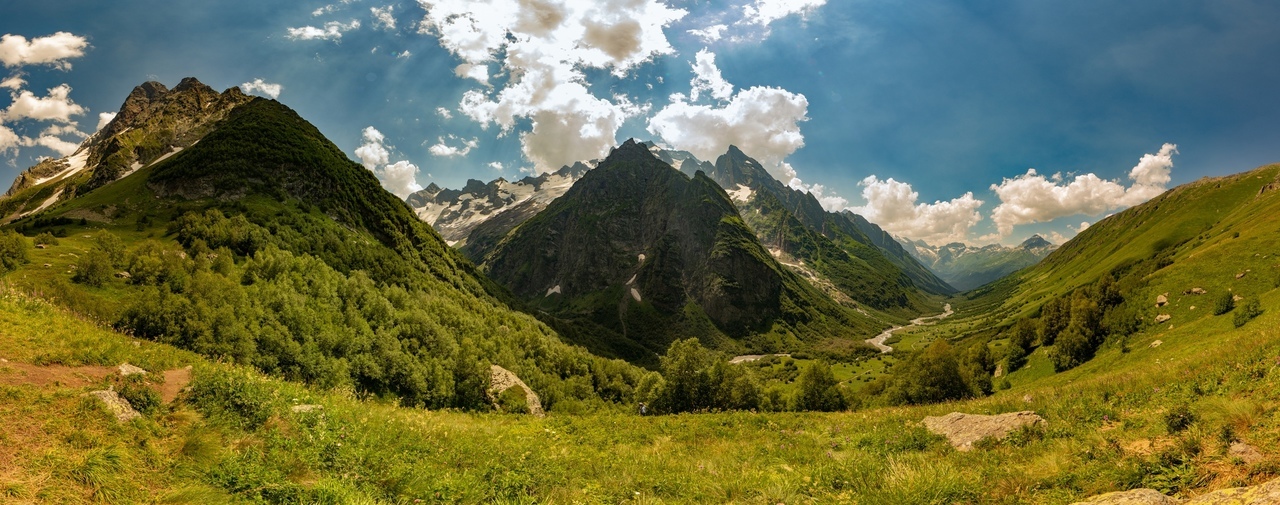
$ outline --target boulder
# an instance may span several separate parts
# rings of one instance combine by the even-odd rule
[[[1233,301],[1238,302],[1243,301],[1244,299],[1244,297],[1239,295],[1233,295]]]
[[[496,404],[498,397],[505,391],[513,387],[519,387],[524,390],[529,413],[539,417],[545,416],[545,412],[541,406],[539,397],[514,373],[498,365],[491,365],[491,385],[488,393],[491,400]]]
[[[1266,458],[1254,447],[1242,442],[1234,442],[1228,447],[1227,456],[1231,458],[1237,458],[1247,464],[1256,463]]]
[[[1270,505],[1280,503],[1280,479],[1275,479],[1257,486],[1224,489],[1202,495],[1185,502],[1185,505]]]
[[[1156,299],[1156,307],[1162,307],[1168,304],[1168,292],[1157,296]]]
[[[141,417],[141,414],[135,410],[127,400],[121,397],[113,390],[101,390],[88,393],[85,395],[94,397],[102,401],[109,411],[115,415],[118,421],[124,422]]]
[[[141,368],[126,362],[118,366],[118,371],[121,376],[142,375],[147,374],[147,371]]]
[[[1171,319],[1171,315],[1167,314],[1160,314],[1156,316],[1155,321],[1158,325],[1159,324],[1169,321]]]
[[[1180,505],[1180,500],[1167,496],[1153,489],[1144,488],[1118,492],[1113,492],[1095,496],[1072,505],[1090,504],[1095,505]]]
[[[1151,348],[1156,348],[1163,344],[1162,340],[1154,340],[1150,345]]]
[[[1197,295],[1203,295],[1208,292],[1202,288],[1198,287],[1195,287],[1184,291],[1184,294]]]
[[[131,279],[131,275],[129,272],[125,271],[120,271],[115,274],[115,277],[123,279]]]
[[[1034,426],[1044,424],[1045,420],[1031,410],[997,415],[979,415],[954,412],[943,416],[932,416],[924,418],[923,423],[929,431],[946,437],[953,447],[961,451],[971,450],[974,443],[987,438],[1004,439],[1008,434],[1025,426]]]

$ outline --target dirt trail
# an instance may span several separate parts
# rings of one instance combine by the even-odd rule
[[[0,364],[0,385],[15,386],[29,385],[42,387],[81,388],[100,385],[110,377],[119,373],[118,367],[96,366],[84,366],[72,367],[60,365],[40,365],[2,360]],[[165,403],[171,403],[192,380],[191,368],[183,368],[160,372],[164,378],[163,384],[153,384],[149,386],[158,392]]]
[[[895,333],[900,330],[913,328],[913,327],[933,324],[954,314],[950,304],[945,304],[943,313],[931,316],[923,316],[912,320],[910,324],[906,326],[895,326],[887,330],[871,339],[867,339],[866,342],[874,346],[883,353],[891,352],[893,348],[883,343]]]

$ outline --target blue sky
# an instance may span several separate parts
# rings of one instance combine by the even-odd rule
[[[926,240],[1015,243],[1035,232],[1067,239],[1088,223],[1178,184],[1280,161],[1280,30],[1280,4],[1267,1],[972,1],[752,0],[706,1],[462,0],[290,2],[225,1],[216,3],[61,0],[57,2],[7,2],[0,10],[1,89],[0,158],[0,177],[10,180],[41,156],[52,156],[97,127],[100,113],[114,112],[132,87],[152,78],[170,86],[191,75],[218,89],[256,81],[280,86],[278,98],[310,120],[354,159],[366,163],[398,194],[432,182],[458,188],[468,179],[516,178],[576,159],[596,157],[627,137],[651,139],[710,158],[733,142],[771,167],[780,179],[819,194],[831,209],[850,207],[899,235]]]

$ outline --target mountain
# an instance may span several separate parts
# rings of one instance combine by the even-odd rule
[[[924,242],[900,239],[903,248],[956,289],[966,291],[984,285],[1039,262],[1058,247],[1038,235],[1034,235],[1017,246],[1009,247],[996,244],[979,247],[971,247],[958,242],[935,247]]]
[[[771,175],[756,161],[732,145],[725,155],[720,156],[707,174],[730,193],[744,217],[763,243],[777,255],[789,258],[789,263],[810,267],[815,277],[822,278],[845,296],[880,309],[905,308],[920,310],[927,306],[916,289],[935,294],[949,294],[953,289],[903,251],[898,243],[882,238],[887,235],[875,225],[850,212],[836,213],[826,211],[812,194],[786,186]]]
[[[783,266],[760,244],[722,188],[700,171],[689,177],[653,155],[646,146],[628,140],[539,214],[512,230],[484,260],[483,267],[491,277],[534,306],[560,317],[607,330],[610,352],[633,359],[644,357],[644,352],[662,352],[673,339],[694,336],[721,347],[766,350],[798,339],[812,342],[826,338],[863,335],[879,327],[871,319],[837,305]]]
[[[7,202],[0,206],[0,214],[5,221],[32,214],[37,210],[105,185],[137,170],[173,155],[195,144],[232,110],[253,99],[234,87],[220,93],[193,78],[186,78],[171,90],[159,82],[148,82],[136,87],[129,95],[112,121],[84,141],[75,153],[67,157],[44,161],[19,175],[5,194]]]
[[[158,83],[143,84],[131,94],[122,111],[153,111],[152,120],[168,125],[203,125],[173,138],[187,147],[147,164],[153,154],[140,154],[141,166],[102,186],[85,185],[113,163],[93,165],[92,160],[105,143],[91,138],[82,147],[93,170],[63,199],[6,226],[42,241],[32,261],[6,277],[17,290],[52,294],[70,307],[138,337],[175,345],[220,360],[251,365],[265,372],[326,387],[348,387],[368,395],[396,397],[403,405],[486,409],[491,364],[500,365],[543,393],[543,405],[554,408],[555,401],[616,402],[618,387],[633,388],[642,370],[630,365],[593,356],[584,349],[564,344],[552,329],[508,305],[509,294],[481,274],[402,201],[384,190],[373,174],[356,163],[294,111],[274,100],[249,98],[212,118],[200,107],[178,107],[190,97],[240,97],[238,89],[209,96],[199,82],[189,78],[169,93]],[[42,191],[69,178],[65,176],[17,191]],[[123,126],[104,130],[109,138],[129,137]],[[138,116],[122,112],[121,125],[138,124]],[[580,385],[607,376],[599,387]],[[0,206],[9,206],[18,198],[10,195]]]

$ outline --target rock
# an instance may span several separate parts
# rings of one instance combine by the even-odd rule
[[[1155,348],[1160,346],[1163,342],[1160,340],[1154,340],[1150,345],[1151,348]]]
[[[1186,505],[1268,505],[1280,503],[1280,479],[1275,479],[1257,486],[1226,489],[1216,491],[1196,497],[1184,503]]]
[[[1192,311],[1196,310],[1196,306],[1193,305],[1189,307],[1189,310],[1193,310]]]
[[[926,417],[922,423],[932,432],[947,437],[952,446],[961,451],[971,450],[974,443],[987,438],[1002,439],[1012,432],[1025,426],[1034,426],[1046,423],[1043,418],[1031,411],[1025,411],[991,416],[967,414],[955,412],[940,417],[936,416]]]
[[[1095,505],[1179,505],[1180,500],[1167,496],[1155,490],[1143,488],[1119,492],[1113,492],[1095,496],[1072,505],[1088,504]]]
[[[1168,303],[1168,296],[1167,298],[1168,292],[1157,296],[1156,301],[1156,307],[1162,307]]]
[[[48,263],[46,263],[42,265],[44,266],[42,267],[48,268],[52,267],[52,265]]]
[[[91,396],[96,398],[103,402],[108,409],[114,414],[119,421],[124,422],[141,417],[141,414],[135,410],[127,400],[121,397],[114,390],[100,390],[87,393],[87,396]]]
[[[1195,287],[1184,291],[1184,294],[1197,295],[1203,295],[1207,293],[1203,288]]]
[[[542,407],[538,395],[531,390],[516,374],[498,365],[491,365],[491,384],[488,394],[491,400],[496,404],[497,398],[505,391],[513,387],[519,387],[524,390],[529,413],[539,417],[545,416],[545,412]]]
[[[1155,321],[1158,324],[1160,324],[1170,320],[1171,319],[1171,315],[1167,314],[1160,314],[1156,316]]]
[[[125,271],[120,271],[115,274],[115,277],[123,279],[129,279],[131,278],[131,274],[129,272]]]
[[[133,365],[126,362],[118,366],[118,371],[121,376],[142,375],[147,374],[147,371],[139,367]]]
[[[1033,403],[1034,399],[1034,397],[1030,394],[1025,394],[1022,399],[1024,403],[1029,403],[1027,404]]]
[[[35,248],[40,249],[46,249],[48,245],[44,244],[37,244],[36,243]]]
[[[1238,458],[1246,464],[1250,464],[1258,462],[1266,458],[1256,448],[1242,442],[1234,442],[1229,447],[1227,453],[1228,457],[1233,458]]]
[[[311,412],[317,410],[323,409],[323,405],[313,404],[301,404],[299,405],[295,405],[291,407],[291,411],[297,413],[302,413]]]
[[[1240,279],[1244,278],[1247,274],[1247,272],[1241,272],[1235,275],[1235,279]]]
[[[1244,299],[1244,297],[1239,295],[1233,295],[1233,301],[1237,302],[1245,300]]]

